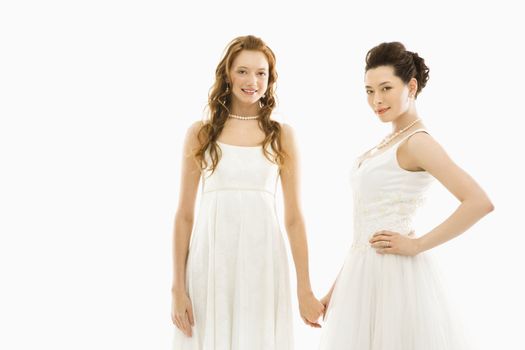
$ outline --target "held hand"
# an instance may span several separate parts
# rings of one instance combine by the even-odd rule
[[[316,299],[312,292],[308,292],[310,293],[303,294],[299,296],[299,303],[300,313],[303,320],[306,324],[312,327],[317,328],[321,328],[321,326],[318,322],[319,317],[324,313],[324,308],[323,304]]]
[[[191,337],[192,335],[192,328],[191,328],[194,324],[194,320],[192,307],[191,300],[185,292],[172,292],[172,306],[171,315],[172,321],[186,336]]]
[[[323,297],[320,301],[323,306],[324,306],[323,317],[323,321],[324,321],[326,316],[326,312],[328,308],[328,306],[330,302],[332,293],[330,291],[328,294]]]
[[[372,247],[376,249],[377,253],[382,254],[394,254],[406,256],[416,256],[420,251],[420,249],[417,238],[414,237],[414,233],[412,232],[408,235],[409,236],[390,231],[384,230],[375,233],[369,241]]]

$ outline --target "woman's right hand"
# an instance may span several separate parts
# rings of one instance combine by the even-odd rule
[[[186,292],[172,292],[172,306],[171,315],[172,321],[186,336],[191,337],[192,335],[192,327],[194,324],[194,319],[191,301],[189,297]]]

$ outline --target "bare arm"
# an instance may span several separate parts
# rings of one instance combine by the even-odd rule
[[[408,238],[393,232],[383,231],[377,232],[370,241],[373,247],[378,249],[379,253],[399,254],[412,256],[440,245],[456,237],[464,232],[483,217],[494,209],[493,204],[480,186],[467,173],[454,163],[439,144],[429,135],[425,133],[417,133],[409,138],[406,143],[402,146],[406,161],[412,167],[424,169],[438,180],[461,202],[458,208],[443,222],[425,235],[415,239]],[[382,242],[388,242],[389,248],[383,248]]]
[[[193,325],[193,313],[191,309],[191,303],[186,294],[185,276],[186,272],[186,264],[188,253],[190,239],[193,226],[195,202],[200,178],[200,170],[193,157],[193,153],[199,145],[197,135],[201,123],[197,122],[191,126],[187,132],[183,150],[179,201],[175,219],[172,250],[173,254],[173,270],[172,293],[173,300],[172,311],[172,320],[186,335],[191,336],[191,329],[190,325]]]
[[[183,151],[182,160],[180,190],[179,200],[175,220],[173,242],[173,282],[172,289],[185,291],[185,274],[186,262],[191,232],[193,227],[195,203],[200,177],[200,170],[194,160],[192,154],[198,146],[197,133],[199,129],[200,121],[191,126],[187,132]]]
[[[281,179],[284,203],[284,220],[287,233],[295,266],[297,281],[297,292],[301,309],[301,315],[309,321],[308,324],[319,326],[316,321],[321,314],[323,307],[315,298],[312,291],[309,274],[308,249],[305,226],[300,203],[300,188],[299,165],[298,153],[293,131],[288,125],[284,124],[282,128],[282,145],[287,156],[284,167],[281,172]]]
[[[425,251],[448,241],[464,232],[483,217],[494,209],[494,207],[487,195],[471,176],[453,162],[443,149],[430,135],[423,133],[414,134],[406,143],[408,153],[415,162],[416,165],[430,173],[448,189],[460,202],[459,207],[443,222],[428,233],[417,239],[419,246],[419,251]]]

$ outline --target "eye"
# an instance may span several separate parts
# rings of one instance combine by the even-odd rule
[[[366,94],[368,94],[369,95],[370,94],[374,92],[371,90],[366,90]]]
[[[246,70],[238,70],[237,72],[240,74],[245,74],[246,72]]]
[[[268,74],[265,72],[259,72],[259,75],[261,76],[265,76]]]
[[[386,86],[381,90],[386,91],[393,89],[389,86]]]

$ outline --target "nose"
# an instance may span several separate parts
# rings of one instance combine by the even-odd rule
[[[257,83],[257,78],[256,74],[251,74],[249,77],[248,84],[249,82],[250,87],[256,87]]]
[[[382,104],[382,100],[380,94],[376,93],[376,95],[375,93],[373,99],[373,103],[376,107],[377,106]]]

